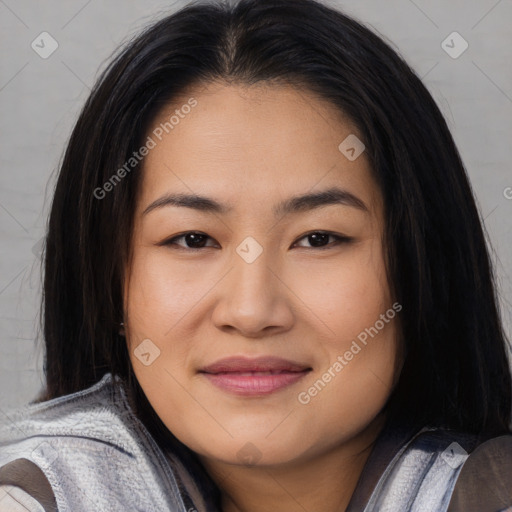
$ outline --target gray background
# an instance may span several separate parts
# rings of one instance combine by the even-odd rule
[[[149,23],[188,2],[74,0],[65,2],[26,0],[0,0],[1,49],[0,74],[1,135],[0,210],[0,411],[23,404],[32,399],[42,386],[42,343],[37,333],[38,312],[41,289],[38,257],[58,164],[76,117],[96,78],[117,46]],[[423,79],[446,117],[468,170],[493,247],[499,280],[504,320],[508,335],[512,335],[512,199],[507,199],[505,190],[512,185],[510,165],[512,158],[512,0],[447,1],[413,0],[330,0],[330,4],[357,18],[378,33],[403,55]],[[44,31],[49,33],[60,45],[51,56],[43,60],[30,45]],[[468,49],[457,58],[451,58],[440,45],[455,30],[469,43]],[[448,44],[458,50],[461,43],[448,39]]]

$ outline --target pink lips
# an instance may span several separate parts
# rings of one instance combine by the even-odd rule
[[[220,360],[204,368],[200,371],[211,383],[223,390],[242,396],[259,396],[271,393],[289,386],[303,378],[311,369],[306,365],[274,357],[268,356],[256,358],[233,357]]]

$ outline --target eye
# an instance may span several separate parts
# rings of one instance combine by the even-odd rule
[[[189,249],[193,250],[198,249],[205,247],[205,243],[207,239],[211,239],[208,235],[198,232],[187,232],[180,235],[171,238],[166,240],[158,245],[169,246],[176,245],[184,249]],[[176,242],[183,239],[185,241],[186,247]]]
[[[191,231],[173,237],[164,241],[157,245],[166,246],[177,246],[183,249],[196,250],[208,247],[214,247],[214,245],[206,245],[207,239],[214,240],[204,233]],[[311,248],[316,248],[321,250],[326,249],[346,243],[352,242],[352,238],[328,232],[319,231],[315,231],[307,234],[300,238],[299,241],[306,239],[311,244]],[[292,247],[304,247],[295,242]],[[183,240],[185,245],[177,242]],[[334,241],[329,243],[331,237]]]
[[[311,232],[305,235],[301,238],[299,240],[307,239],[312,246],[312,248],[317,248],[322,250],[331,248],[338,245],[351,242],[352,238],[328,232],[318,231],[314,231],[316,232]],[[328,244],[329,238],[335,239],[333,243]],[[306,247],[304,246],[298,246],[301,247]],[[298,244],[296,242],[294,245]]]

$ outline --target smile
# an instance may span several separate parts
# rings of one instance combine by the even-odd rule
[[[224,359],[204,368],[200,372],[208,381],[221,390],[240,396],[260,396],[270,394],[288,387],[296,383],[309,373],[312,369],[306,365],[274,357],[268,356],[254,359],[243,357],[237,357]]]
[[[301,380],[311,370],[305,370],[297,372],[289,372],[285,371],[279,372],[231,372],[212,374],[204,373],[205,377],[213,384],[219,388],[235,394],[245,396],[269,394],[287,387]]]

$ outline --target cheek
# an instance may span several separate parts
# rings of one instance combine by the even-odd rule
[[[341,335],[324,346],[328,355],[327,360],[301,389],[298,398],[298,414],[302,419],[302,429],[309,437],[309,441],[318,448],[330,449],[341,439],[349,439],[356,435],[377,416],[384,406],[394,386],[396,351],[396,316],[380,330],[374,326],[380,313],[365,325],[359,317],[356,322],[346,317],[346,324],[338,323],[336,332]]]
[[[302,389],[303,394],[300,403],[309,410],[308,420],[311,431],[321,428],[316,419],[330,417],[326,425],[331,425],[336,430],[341,426],[349,431],[370,420],[384,404],[392,388],[395,371],[397,347],[397,317],[402,307],[394,308],[391,299],[383,260],[379,247],[375,244],[364,253],[359,252],[352,257],[347,257],[342,264],[335,262],[327,273],[325,267],[321,271],[304,273],[295,283],[304,294],[308,291],[308,305],[324,323],[328,337],[322,337],[320,349],[323,353],[320,367]]]
[[[165,248],[160,251],[148,251],[140,250],[135,256],[132,264],[129,291],[126,298],[128,314],[132,325],[139,334],[165,336],[181,318],[197,304],[211,285],[203,270],[189,261],[186,265],[181,265],[174,262],[170,265],[170,259],[165,253]],[[205,278],[198,279],[198,274]]]
[[[201,296],[200,282],[189,280],[165,261],[159,251],[146,252],[143,247],[137,247],[132,263],[129,285],[125,298],[127,323],[126,336],[127,345],[133,369],[150,402],[161,395],[163,390],[168,388],[169,371],[175,373],[175,367],[185,367],[190,347],[186,342],[187,336],[173,336],[174,332],[181,327],[179,320],[184,318]]]
[[[363,330],[373,325],[391,306],[391,299],[384,265],[379,245],[374,240],[365,251],[351,249],[341,257],[322,264],[308,266],[290,276],[294,291],[304,302],[312,313],[322,320],[328,337],[340,349]]]

